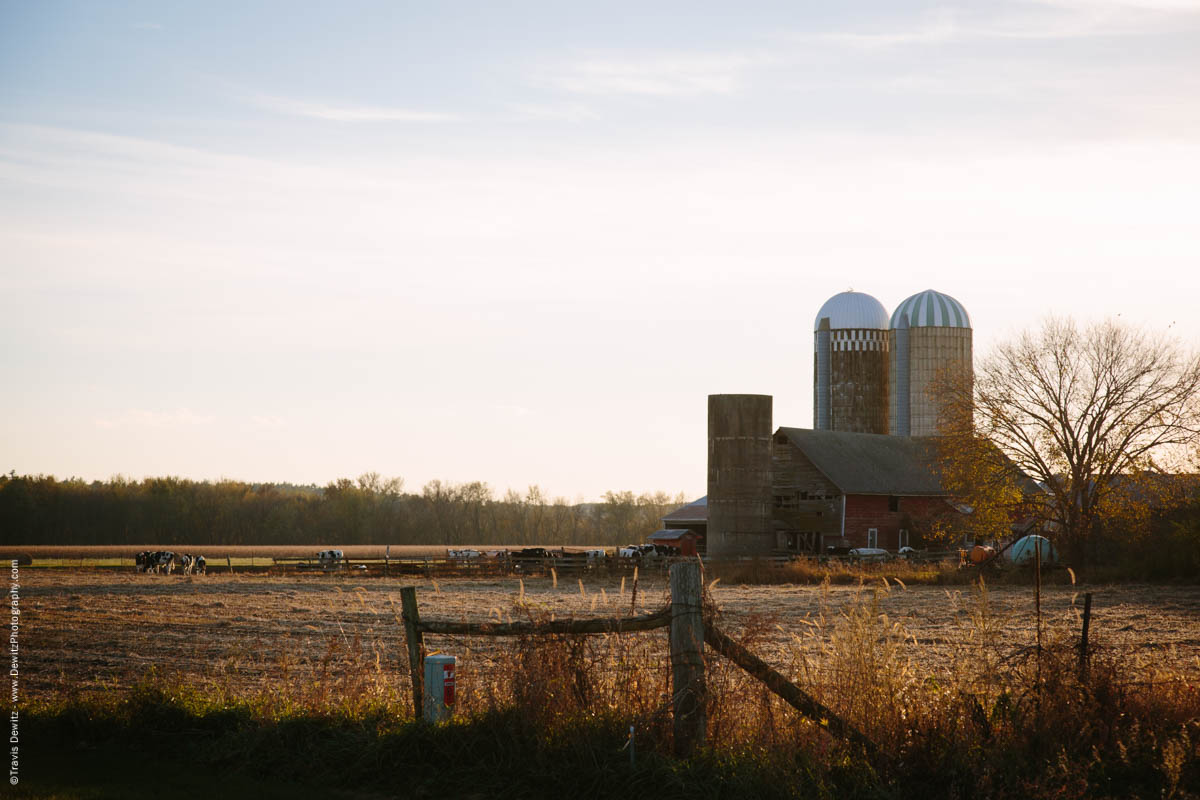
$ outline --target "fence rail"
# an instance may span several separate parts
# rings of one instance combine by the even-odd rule
[[[474,623],[420,618],[415,587],[401,588],[402,618],[405,629],[412,685],[414,716],[422,718],[424,687],[424,634],[483,636],[585,635],[619,633],[641,633],[669,626],[675,753],[684,758],[704,744],[706,733],[705,700],[707,692],[703,654],[704,644],[731,661],[831,734],[862,747],[869,755],[877,752],[874,742],[720,630],[705,613],[703,576],[699,562],[691,561],[670,565],[671,602],[660,610],[638,616],[501,623]]]
[[[707,694],[703,652],[705,644],[732,662],[830,734],[861,748],[868,756],[875,757],[881,753],[876,743],[861,731],[718,628],[704,605],[704,585],[700,562],[691,560],[670,566],[670,603],[657,611],[636,616],[504,623],[475,623],[420,619],[415,587],[402,587],[402,619],[406,632],[415,717],[422,718],[424,634],[487,636],[581,635],[620,633],[639,633],[670,627],[669,649],[672,680],[672,709],[674,716],[674,741],[676,754],[684,758],[704,744],[706,733],[705,700]],[[1087,592],[1079,652],[1079,680],[1086,681],[1090,654],[1088,638],[1092,596]]]
[[[790,681],[748,650],[714,626],[710,621],[705,625],[704,634],[706,643],[751,675],[805,716],[826,727],[832,734],[860,745],[870,754],[874,754],[876,750],[874,743],[857,729]]]
[[[649,631],[670,625],[672,609],[670,605],[652,613],[634,616],[584,619],[565,619],[540,622],[478,623],[437,620],[421,620],[416,627],[421,633],[475,636],[507,636],[573,634],[599,634]]]
[[[284,571],[344,571],[372,575],[418,576],[430,577],[532,575],[548,575],[552,571],[561,576],[573,576],[585,574],[618,575],[632,574],[634,570],[649,571],[668,571],[671,565],[695,559],[670,556],[659,556],[651,558],[613,557],[589,560],[580,556],[567,555],[544,557],[494,557],[460,558],[433,556],[395,558],[347,558],[336,564],[321,564],[316,559],[304,557],[278,557],[273,559],[272,568]]]

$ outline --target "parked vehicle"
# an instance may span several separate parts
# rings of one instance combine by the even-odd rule
[[[879,548],[854,548],[849,551],[848,556],[852,561],[863,562],[884,562],[892,559],[893,555],[885,549]]]

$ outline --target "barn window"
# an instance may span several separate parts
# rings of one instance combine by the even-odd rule
[[[878,547],[878,529],[874,528],[870,528],[867,532],[867,548],[874,548]]]
[[[888,510],[891,512],[895,512],[899,511],[899,497],[895,496],[889,496],[888,501]]]

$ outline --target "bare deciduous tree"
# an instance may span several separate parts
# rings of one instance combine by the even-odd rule
[[[1057,524],[1059,543],[1078,563],[1086,557],[1086,545],[1099,521],[1130,512],[1128,506],[1149,503],[1150,484],[1130,492],[1129,482],[1147,474],[1173,470],[1200,440],[1200,357],[1167,336],[1150,334],[1111,320],[1081,328],[1072,321],[1051,318],[1039,329],[1000,345],[977,365],[973,385],[941,386],[948,435],[945,461],[961,475],[997,479],[1010,462],[1046,489],[1045,517]]]

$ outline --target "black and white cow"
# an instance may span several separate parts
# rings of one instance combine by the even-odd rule
[[[186,575],[191,575],[193,568],[193,557],[189,554],[183,553],[178,558],[179,566],[181,574]]]
[[[343,565],[344,556],[343,551],[334,549],[318,551],[317,555],[319,564],[324,569],[336,568]]]
[[[154,554],[153,568],[158,575],[164,573],[170,575],[174,567],[176,556],[172,551],[160,551]]]
[[[177,559],[176,555],[169,551],[142,551],[135,556],[135,566],[138,572],[161,574],[162,573],[170,574]]]
[[[196,574],[206,574],[206,562],[203,555],[198,555],[194,556],[193,571]]]

